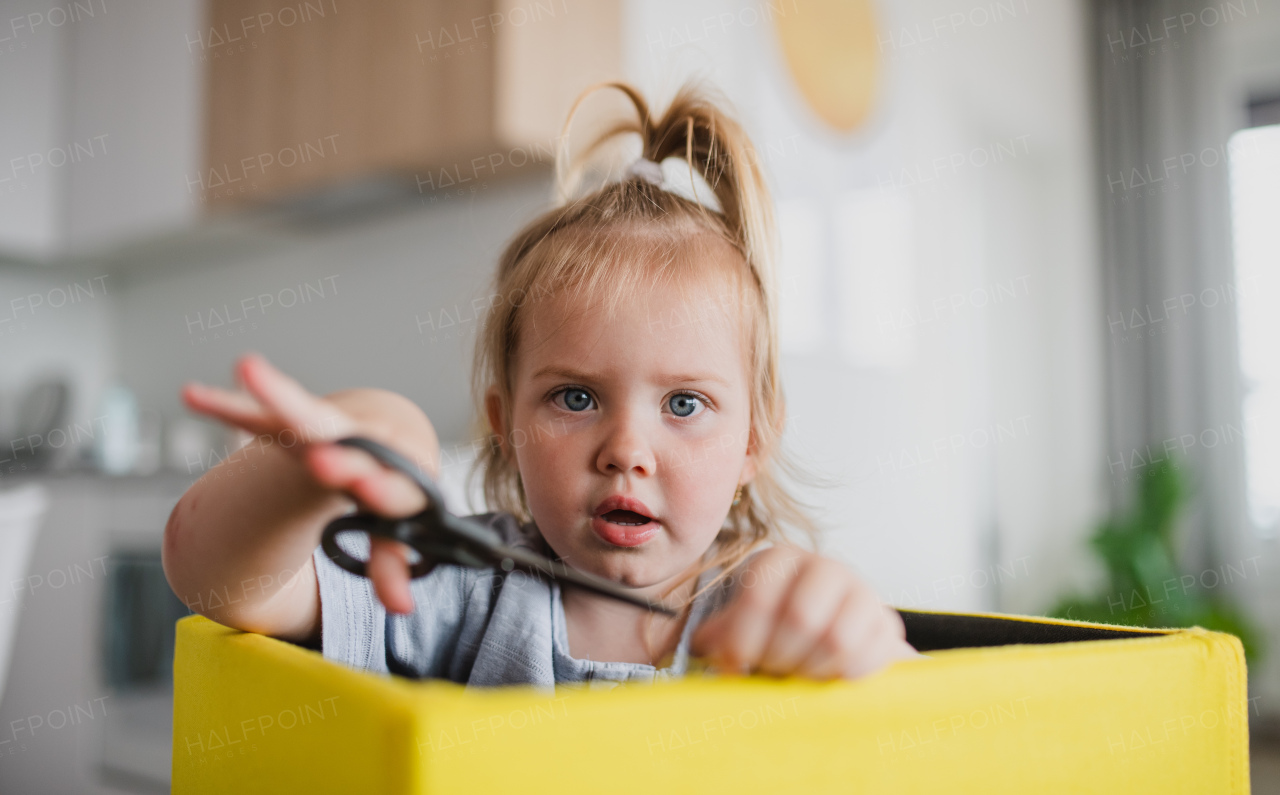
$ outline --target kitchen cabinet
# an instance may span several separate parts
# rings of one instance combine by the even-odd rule
[[[564,114],[584,86],[622,75],[622,0],[215,0],[190,0],[117,6],[95,0],[70,18],[5,35],[6,70],[0,73],[0,101],[21,111],[0,137],[0,261],[127,268],[201,260],[270,243],[280,229],[261,226],[266,215],[210,212],[272,203],[303,214],[319,209],[323,219],[393,201],[429,202],[486,187],[494,177],[550,168]],[[48,20],[54,12],[36,0],[17,0],[14,18]]]
[[[621,74],[621,0],[434,0],[397,0],[359,4],[334,0],[223,0],[207,5],[207,21],[194,42],[206,67],[204,168],[190,183],[206,208],[233,207],[350,186],[370,179],[392,182],[428,197],[521,168],[550,168],[562,120],[574,97],[589,83]]]

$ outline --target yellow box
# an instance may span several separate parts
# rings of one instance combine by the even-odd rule
[[[829,683],[759,677],[692,677],[664,684],[623,686],[609,691],[559,687],[554,694],[527,687],[472,689],[441,681],[416,682],[350,669],[286,642],[229,629],[196,615],[178,622],[175,680],[173,793],[522,793],[894,793],[1247,793],[1249,789],[1246,675],[1241,644],[1230,635],[1200,630],[1143,630],[1025,617],[902,611],[910,640],[930,658],[904,662],[862,681]]]

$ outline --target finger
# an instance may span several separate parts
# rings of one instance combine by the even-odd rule
[[[390,517],[408,516],[421,512],[426,506],[426,499],[418,487],[405,477],[384,467],[377,461],[362,451],[333,444],[325,444],[310,447],[306,454],[307,467],[320,484],[332,489],[347,492],[369,510]]]
[[[815,557],[808,560],[795,577],[784,599],[771,635],[766,645],[759,664],[761,671],[779,676],[792,673],[809,654],[836,618],[843,602],[849,592],[849,572],[836,561]]]
[[[375,593],[389,613],[405,614],[413,611],[414,605],[409,585],[410,581],[407,559],[408,549],[405,545],[389,539],[370,536],[370,557],[366,567],[366,573],[373,585]]]
[[[703,620],[695,630],[690,640],[690,652],[693,656],[710,658],[710,650],[716,646],[722,633],[723,623],[723,612],[719,612]]]
[[[839,677],[842,673],[853,643],[859,620],[857,613],[856,595],[850,591],[844,597],[832,622],[799,666],[799,672],[808,677],[823,680]]]
[[[732,642],[744,612],[769,608],[765,604],[767,596],[756,591],[760,581],[751,565],[743,565],[735,575],[737,584],[728,604],[701,622],[691,638],[691,653],[704,657],[718,667],[728,670],[733,669],[745,673],[749,670],[737,661],[727,647]]]
[[[263,357],[257,354],[246,354],[237,364],[237,374],[251,394],[276,415],[306,443],[336,439],[350,434],[355,426],[350,418],[327,402],[310,393],[296,381],[274,367]]]
[[[817,679],[830,679],[838,677],[856,678],[874,670],[884,663],[887,645],[897,640],[889,629],[887,618],[878,612],[884,609],[877,603],[874,610],[868,610],[864,595],[854,590],[847,595],[828,631],[819,640],[810,654],[799,666],[799,672],[806,676]]]
[[[739,590],[718,621],[719,625],[703,647],[708,657],[725,670],[748,671],[755,669],[771,633],[781,601],[789,585],[787,578],[762,576],[758,574],[754,578],[739,577]],[[772,554],[767,560],[759,559],[744,571],[758,572],[765,563],[785,556]]]
[[[865,654],[859,655],[845,674],[851,679],[869,675],[897,661],[909,659],[924,659],[913,647],[897,634],[891,622],[886,621],[868,641]]]
[[[852,658],[850,665],[843,674],[851,679],[871,674],[895,661],[903,659],[916,659],[921,657],[905,639],[905,627],[898,611],[880,604],[880,610],[878,614],[880,621],[874,623],[870,637],[854,640],[859,644],[856,648],[859,653]]]
[[[855,679],[876,673],[895,661],[909,656],[904,649],[905,644],[886,631],[877,633],[865,643],[865,648],[852,661],[843,674],[844,678]],[[910,656],[916,656],[913,652]]]
[[[252,396],[193,382],[184,385],[180,394],[186,405],[192,410],[257,434],[270,432],[273,422],[260,405]]]

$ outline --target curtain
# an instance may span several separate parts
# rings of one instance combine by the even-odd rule
[[[1094,80],[1101,217],[1100,231],[1108,369],[1108,456],[1105,465],[1114,510],[1125,510],[1133,500],[1141,466],[1148,463],[1177,463],[1193,490],[1179,532],[1184,566],[1210,567],[1220,564],[1245,528],[1242,425],[1233,274],[1230,245],[1228,137],[1239,124],[1244,101],[1228,90],[1223,68],[1226,25],[1248,23],[1257,10],[1254,0],[1209,4],[1176,0],[1095,0],[1093,7]]]

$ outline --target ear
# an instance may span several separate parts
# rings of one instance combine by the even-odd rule
[[[746,460],[739,480],[739,484],[746,484],[755,478],[758,473],[760,463],[758,438],[754,422],[749,428],[748,446],[746,452]],[[780,395],[775,407],[773,422],[776,429],[778,439],[782,438],[786,421],[785,398]]]
[[[496,386],[492,386],[486,391],[485,402],[485,408],[491,432],[497,436],[504,455],[506,454],[505,440],[507,433],[504,423],[504,419],[500,394]]]
[[[753,427],[749,432],[748,444],[746,452],[746,459],[739,480],[739,485],[745,485],[755,478],[758,470],[757,453],[758,455],[758,447],[756,443],[756,435]]]

